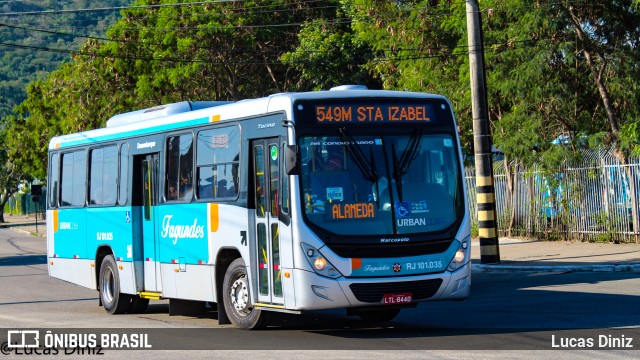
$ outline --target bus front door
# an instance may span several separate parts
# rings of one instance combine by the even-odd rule
[[[141,164],[141,172],[142,178],[140,192],[142,195],[142,245],[144,276],[143,285],[144,291],[161,291],[159,275],[159,263],[155,232],[156,226],[155,206],[157,203],[157,188],[158,154],[152,154],[144,155]]]
[[[284,304],[280,256],[279,221],[279,210],[280,170],[282,156],[279,150],[280,139],[276,137],[251,141],[251,146],[253,157],[253,181],[254,189],[253,194],[255,202],[255,226],[253,240],[255,244],[251,267],[255,269],[253,273],[257,276],[257,284],[258,302],[265,304],[280,305]]]

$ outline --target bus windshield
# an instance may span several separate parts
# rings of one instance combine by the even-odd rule
[[[364,136],[350,134],[342,128],[335,136],[309,136],[299,139],[302,158],[302,173],[301,180],[307,221],[333,234],[346,235],[414,234],[440,231],[451,226],[463,212],[458,157],[452,136],[447,134],[424,134],[419,130],[402,135]]]

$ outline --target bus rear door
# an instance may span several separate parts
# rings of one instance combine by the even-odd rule
[[[156,219],[155,206],[158,200],[157,192],[158,166],[158,153],[141,156],[141,162],[135,162],[140,164],[140,169],[142,177],[141,184],[137,187],[142,195],[142,239],[138,239],[142,244],[144,276],[144,285],[143,287],[145,291],[161,291],[160,280],[158,274],[160,274],[159,267],[160,266],[155,234],[156,224]]]

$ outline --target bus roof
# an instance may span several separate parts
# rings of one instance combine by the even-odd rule
[[[368,98],[386,97],[391,98],[436,98],[445,99],[443,96],[425,93],[381,90],[368,90],[364,87],[341,86],[330,90],[322,91],[291,93],[280,93],[261,98],[251,99],[234,102],[214,101],[182,102],[163,105],[116,115],[107,121],[107,127],[77,133],[58,136],[52,138],[49,144],[50,150],[125,138],[146,135],[158,132],[205,124],[282,111],[286,112],[291,119],[291,106],[296,100],[307,99]]]

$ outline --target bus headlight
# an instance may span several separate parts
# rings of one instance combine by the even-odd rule
[[[303,243],[301,245],[304,251],[305,256],[307,260],[317,274],[328,277],[333,278],[337,278],[341,276],[341,275],[329,261],[323,257],[317,249],[307,244]]]
[[[454,257],[454,261],[459,262],[463,262],[466,256],[466,253],[462,250],[458,250],[455,255]]]
[[[314,268],[318,271],[322,271],[324,270],[327,263],[326,259],[325,259],[322,257],[316,257],[313,263]]]
[[[466,264],[469,260],[469,250],[470,238],[467,238],[460,243],[459,242],[459,247],[454,256],[448,267],[448,271],[454,271]]]

